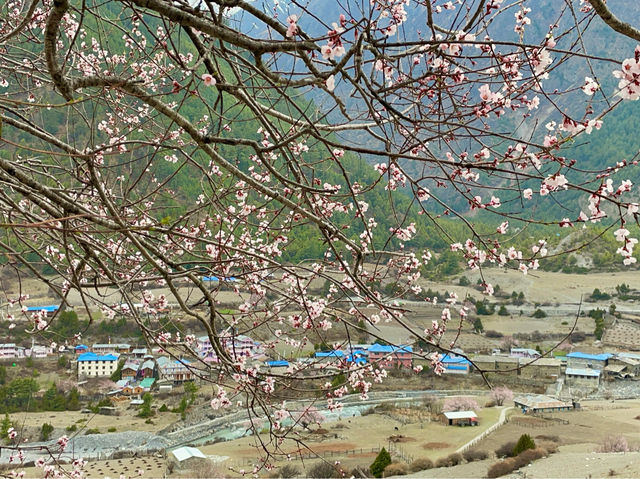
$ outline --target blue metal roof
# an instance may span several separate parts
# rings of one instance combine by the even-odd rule
[[[210,281],[215,282],[220,281],[220,278],[216,276],[203,276],[202,279],[204,281]],[[234,277],[225,277],[227,278],[222,278],[222,281],[234,282],[238,280]]]
[[[355,356],[355,358],[354,359],[354,355],[349,355],[346,360],[348,362],[354,362],[359,365],[360,364],[365,364],[368,362],[367,358]]]
[[[330,357],[343,358],[345,355],[344,351],[334,350],[333,351],[323,352],[316,352],[315,355],[316,358],[323,358]]]
[[[368,348],[368,352],[381,353],[394,353],[398,352],[403,353],[401,352],[412,353],[412,346],[402,346],[398,347],[387,345],[381,345],[377,343]]]
[[[471,364],[470,361],[465,358],[456,356],[452,357],[451,357],[447,354],[445,354],[441,359],[440,361],[445,365],[450,364]]]
[[[49,305],[45,306],[33,306],[27,307],[27,312],[34,312],[39,311],[54,312],[58,310],[60,306],[56,305]]]
[[[579,352],[573,352],[568,354],[567,353],[567,358],[586,359],[602,361],[605,361],[609,359],[613,356],[611,353],[607,353],[597,354],[597,355]]]
[[[81,344],[76,346],[75,347],[76,350],[81,349],[89,349],[88,346],[84,345],[85,344]]]
[[[88,352],[79,355],[77,359],[78,362],[87,361],[115,361],[119,358],[116,356],[111,354],[103,355],[98,355],[92,352]]]
[[[447,364],[445,364],[445,369],[450,370],[466,370],[469,368],[465,365]]]
[[[273,361],[267,361],[266,364],[267,366],[272,367],[287,367],[289,366],[289,362],[284,360],[275,360]]]

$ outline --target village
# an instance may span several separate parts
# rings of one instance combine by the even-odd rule
[[[440,467],[462,467],[471,461],[466,456],[460,465],[444,465],[444,458],[486,449],[488,439],[520,434],[542,427],[560,431],[567,445],[579,440],[567,433],[573,424],[592,421],[594,410],[611,401],[624,410],[635,411],[640,393],[640,353],[622,345],[586,341],[545,352],[552,342],[528,341],[500,341],[479,333],[466,324],[457,347],[433,360],[434,350],[401,337],[392,328],[383,331],[395,344],[369,336],[369,341],[342,341],[334,350],[317,343],[302,350],[265,347],[264,335],[240,334],[230,327],[216,333],[226,353],[260,372],[284,376],[293,371],[312,381],[330,374],[337,380],[348,370],[371,364],[388,372],[388,379],[364,401],[357,394],[346,402],[341,413],[332,413],[327,402],[298,395],[288,401],[303,412],[311,399],[318,423],[305,425],[297,433],[305,435],[310,449],[295,453],[300,460],[344,456],[341,463],[355,467],[372,461],[383,446],[391,452],[393,461],[408,467],[422,457],[433,462],[435,472]],[[64,421],[46,413],[47,409],[8,415],[14,424],[22,420],[24,434],[36,447],[41,424],[52,424],[54,434],[68,434],[75,454],[60,459],[71,461],[80,456],[88,458],[91,474],[102,475],[107,467],[126,475],[137,469],[140,458],[146,458],[148,471],[163,477],[189,477],[203,467],[211,474],[238,476],[237,471],[253,465],[253,440],[266,440],[267,423],[257,426],[258,436],[251,435],[241,410],[234,409],[226,415],[212,414],[209,404],[212,396],[211,378],[219,372],[219,359],[209,336],[190,329],[179,345],[146,344],[128,336],[109,336],[108,341],[90,342],[90,335],[74,343],[10,342],[0,345],[0,366],[21,371],[41,371],[34,397],[45,397],[51,384],[79,391],[80,409],[66,412]],[[525,331],[529,323],[561,327],[562,318],[521,318]],[[52,317],[58,310],[57,305],[27,306],[30,312]],[[424,435],[443,436],[442,447],[419,442]],[[361,426],[375,431],[365,441],[352,435]],[[497,403],[488,385],[496,390],[507,389],[510,393]],[[28,453],[26,464],[41,458],[37,453]],[[423,309],[425,323],[436,310]],[[592,327],[587,318],[578,328]],[[599,431],[591,440],[605,440]],[[164,314],[175,315],[170,304]],[[633,322],[631,312],[622,318]]]

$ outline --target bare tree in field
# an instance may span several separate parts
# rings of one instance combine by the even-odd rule
[[[339,398],[352,388],[363,395],[387,374],[375,364],[339,363],[347,384],[330,386],[335,370],[316,369],[314,386],[307,386],[308,364],[292,363],[285,372],[269,371],[223,344],[219,331],[251,335],[259,330],[267,352],[285,345],[298,352],[311,342],[340,348],[364,333],[380,337],[376,324],[394,321],[409,335],[445,353],[453,346],[440,341],[449,323],[468,314],[454,295],[446,298],[441,319],[424,331],[411,328],[410,308],[395,301],[406,294],[421,295],[420,270],[433,259],[429,248],[439,242],[475,270],[492,264],[531,272],[549,252],[545,236],[522,239],[515,230],[539,225],[576,228],[604,221],[620,243],[620,261],[633,265],[635,242],[626,226],[637,219],[637,196],[624,174],[637,160],[614,157],[601,171],[587,171],[564,148],[588,137],[620,102],[640,98],[640,50],[617,52],[609,58],[591,53],[584,43],[594,39],[589,28],[601,18],[620,35],[640,40],[639,31],[615,17],[600,0],[555,2],[536,12],[536,2],[491,0],[351,0],[303,3],[294,1],[187,0],[7,0],[0,8],[0,182],[1,248],[4,268],[40,278],[67,307],[72,294],[87,309],[108,318],[123,314],[135,322],[148,342],[173,351],[191,351],[196,338],[175,333],[181,320],[195,322],[206,331],[219,363],[213,376],[204,360],[189,365],[198,376],[214,384],[213,408],[241,405],[253,416],[288,417],[280,394],[288,389],[317,391],[319,379],[330,409],[340,407]],[[10,298],[9,322],[35,332],[49,330],[58,317],[24,313],[28,290]],[[544,216],[545,204],[562,204],[570,192],[576,200],[561,220]],[[219,306],[225,288],[242,298],[239,310],[230,313]],[[471,213],[498,219],[490,229],[477,227]],[[325,341],[329,329],[345,332],[341,345]],[[275,439],[291,432],[281,422],[270,431]],[[421,354],[438,370],[438,353]],[[279,452],[279,441],[264,444],[267,453]],[[552,19],[548,26],[531,21],[541,15]],[[161,313],[171,303],[178,305],[167,319]],[[326,284],[322,293],[310,293],[313,284]],[[383,290],[387,284],[396,285],[391,295]],[[484,280],[486,294],[494,288]]]

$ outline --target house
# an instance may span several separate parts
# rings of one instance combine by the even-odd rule
[[[148,359],[144,361],[140,367],[139,372],[138,371],[139,375],[140,376],[144,378],[148,378],[155,377],[155,363],[152,359]]]
[[[131,348],[131,344],[121,343],[111,343],[105,344],[101,343],[97,343],[92,345],[92,351],[97,354],[107,354],[111,353],[126,354],[130,352]]]
[[[138,374],[138,372],[140,367],[138,363],[127,361],[123,366],[121,372],[121,376],[123,379],[128,378],[135,378]]]
[[[89,351],[89,347],[83,344],[81,344],[74,347],[74,353],[77,354],[81,354]]]
[[[174,382],[175,383],[180,383],[186,381],[192,380],[196,377],[190,367],[190,361],[184,359],[174,360],[172,361],[164,357],[158,359],[158,367],[160,375],[163,378]],[[164,361],[160,360],[162,359],[167,359]]]
[[[129,396],[136,395],[140,395],[144,393],[143,387],[142,387],[140,383],[129,383],[122,389],[122,393],[125,395]]]
[[[524,414],[534,413],[552,412],[569,411],[575,408],[572,403],[565,402],[548,396],[533,394],[515,396],[514,401],[515,406],[521,409]]]
[[[520,358],[519,364],[520,366],[520,374],[522,378],[527,378],[539,380],[544,380],[555,381],[561,376],[561,367],[562,361],[557,358],[548,358],[544,357],[532,361],[532,359],[526,358]]]
[[[245,335],[234,335],[231,330],[227,329],[219,334],[219,340],[221,345],[229,354],[232,358],[253,357],[263,352],[260,343]],[[200,359],[209,362],[218,362],[218,358],[214,349],[208,336],[201,336],[196,339],[196,351]]]
[[[640,376],[640,355],[636,355],[629,353],[618,353],[609,359],[608,364],[603,370],[605,379],[611,380],[621,378],[634,378]]]
[[[148,353],[148,349],[146,348],[133,348],[131,352],[131,356],[135,358],[144,358]]]
[[[314,363],[314,367],[319,368],[331,367],[338,368],[345,360],[345,352],[338,350],[334,350],[332,351],[320,352],[316,352],[314,356],[315,360]]]
[[[609,360],[613,355],[609,353],[595,354],[590,354],[579,352],[572,352],[566,355],[567,361],[567,368],[585,368],[603,370],[607,365]]]
[[[114,373],[117,367],[118,356],[111,354],[103,355],[99,355],[93,352],[89,352],[78,355],[77,362],[78,378],[91,377],[109,377]]]
[[[203,464],[210,465],[211,463],[209,459],[199,449],[188,446],[184,446],[171,451],[175,459],[170,461],[174,463],[174,468],[178,470],[193,470],[203,466]]]
[[[473,411],[455,411],[453,412],[445,412],[441,414],[441,420],[445,425],[470,426],[478,426],[478,419],[477,414]]]
[[[26,308],[26,312],[29,313],[34,313],[42,311],[43,311],[46,318],[51,317],[58,311],[59,307],[58,305],[48,305],[46,306],[30,306]]]
[[[460,356],[454,355],[445,354],[440,361],[444,369],[443,374],[468,374],[471,366],[471,362],[465,358]]]
[[[383,368],[412,368],[412,362],[413,350],[411,346],[399,346],[399,347],[388,345],[374,344],[368,349],[369,357],[369,362]]]
[[[25,350],[25,355],[34,359],[40,359],[45,358],[54,352],[50,346],[36,345],[34,343],[30,349]]]
[[[6,343],[4,344],[0,344],[0,359],[14,359],[21,358],[25,357],[25,348],[18,346],[14,343]]]
[[[266,361],[266,366],[270,368],[274,368],[289,367],[289,362],[285,360],[274,360],[270,361]]]
[[[145,378],[140,382],[140,386],[143,390],[145,392],[149,392],[153,386],[155,382],[155,378]]]
[[[595,369],[575,368],[567,367],[565,372],[566,378],[565,383],[570,386],[589,386],[594,388],[598,388],[600,377],[600,370]]]
[[[488,374],[492,374],[496,373],[512,375],[519,375],[520,371],[520,358],[507,356],[495,355],[479,355],[472,358],[478,372],[482,371]]]
[[[534,349],[524,348],[511,348],[510,353],[510,357],[529,358],[538,358],[542,355],[538,351]]]

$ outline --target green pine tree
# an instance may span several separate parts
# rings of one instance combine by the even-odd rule
[[[377,478],[381,478],[383,474],[385,468],[392,462],[390,454],[386,450],[385,448],[382,448],[378,455],[370,467],[370,472]]]
[[[520,437],[515,447],[514,446],[514,451],[513,455],[516,456],[522,452],[528,449],[535,449],[536,446],[534,440],[528,434],[524,434],[520,436]]]

